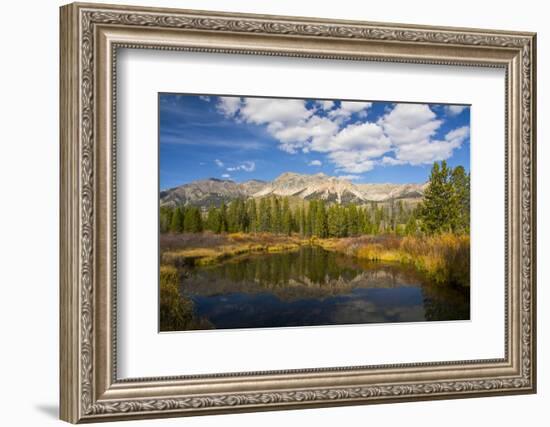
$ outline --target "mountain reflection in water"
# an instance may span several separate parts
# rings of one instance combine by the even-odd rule
[[[216,329],[326,325],[453,320],[468,320],[470,316],[469,290],[431,284],[425,277],[412,267],[404,265],[362,261],[342,254],[328,251],[316,246],[305,246],[290,252],[250,255],[213,266],[199,267],[185,273],[180,288],[181,294],[193,300],[195,316],[206,319]]]

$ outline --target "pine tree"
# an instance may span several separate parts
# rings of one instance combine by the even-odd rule
[[[227,211],[227,224],[228,232],[233,233],[239,231],[238,228],[238,215],[237,208],[238,210],[238,205],[237,201],[233,201],[233,202],[229,204]]]
[[[271,203],[271,218],[272,222],[271,227],[271,231],[274,233],[280,233],[282,230],[282,219],[281,204],[279,198],[273,196]]]
[[[176,233],[180,233],[184,231],[184,209],[180,207],[176,208],[172,216],[170,227],[170,232]]]
[[[421,206],[420,215],[423,230],[429,234],[434,234],[451,231],[453,222],[453,205],[452,207],[453,191],[450,181],[450,171],[445,161],[441,161],[441,166],[435,161],[431,171],[429,182],[424,194],[424,199]]]
[[[227,232],[228,230],[227,209],[226,203],[222,201],[219,212],[220,222],[219,232],[222,233]]]
[[[298,234],[302,236],[304,234],[302,218],[302,209],[299,205],[296,209],[295,214],[296,231]]]
[[[417,232],[417,222],[415,214],[411,215],[410,216],[405,226],[405,230],[404,231],[406,235],[415,235]]]
[[[248,230],[249,232],[254,233],[258,231],[258,222],[256,204],[255,200],[252,198],[247,201],[247,206],[246,211],[247,209],[248,223],[249,221]]]
[[[339,206],[338,211],[338,224],[339,232],[338,236],[341,237],[347,237],[349,233],[349,227],[348,210],[343,206]]]
[[[457,166],[452,171],[450,175],[450,183],[453,189],[453,196],[451,204],[453,211],[452,213],[454,218],[452,226],[455,233],[469,233],[470,227],[470,177],[462,166]]]
[[[374,219],[373,235],[374,234],[378,234],[382,231],[383,223],[383,209],[376,204],[373,203]]]
[[[271,231],[271,206],[269,198],[261,198],[259,206],[259,223],[260,225],[259,230],[263,232],[267,232]]]
[[[356,205],[352,204],[348,206],[347,210],[348,228],[347,226],[348,235],[353,236],[357,236],[359,233],[359,214]]]
[[[160,232],[163,233],[170,231],[170,228],[174,211],[173,209],[165,206],[161,206],[159,212],[159,224]]]
[[[305,226],[306,232],[306,236],[311,236],[314,234],[315,226],[316,213],[317,203],[314,199],[309,203],[306,215],[306,228]]]
[[[367,206],[362,210],[363,214],[363,224],[361,229],[362,233],[367,234],[373,234],[373,226],[370,209]]]
[[[220,233],[221,231],[221,226],[220,215],[219,210],[212,206],[208,210],[205,228],[215,233]]]
[[[402,200],[399,200],[397,204],[398,213],[397,214],[397,223],[403,224],[407,222],[407,218],[406,220],[407,215],[405,209],[404,204]]]
[[[321,238],[327,238],[327,230],[326,213],[325,206],[323,201],[319,201],[316,209],[316,213],[314,225],[314,235],[315,235]]]
[[[287,197],[286,196],[283,200],[282,210],[281,229],[282,232],[287,235],[291,235],[292,227],[292,216],[291,211],[289,206],[289,202]]]
[[[184,230],[187,232],[194,233],[203,232],[203,227],[201,214],[199,208],[195,207],[190,207],[185,210],[184,219]]]
[[[338,206],[334,204],[328,208],[327,215],[327,221],[328,237],[338,237],[339,230],[338,225]]]
[[[306,211],[306,207],[304,203],[302,206],[301,212],[300,223],[299,228],[300,226],[300,233],[303,237],[304,236],[307,234],[306,231],[306,220],[307,222],[306,215],[307,217]]]

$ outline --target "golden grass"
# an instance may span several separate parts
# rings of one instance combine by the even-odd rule
[[[160,314],[162,330],[181,330],[187,328],[193,319],[193,305],[191,301],[181,297],[179,290],[179,283],[180,277],[178,271],[174,266],[166,265],[161,265],[160,270]]]
[[[411,264],[428,275],[434,281],[441,284],[448,283],[469,286],[470,260],[470,240],[468,235],[457,235],[448,233],[434,236],[410,236],[399,238],[391,236],[379,237],[362,236],[357,238],[339,239],[326,239],[315,242],[327,250],[338,251],[363,259],[374,261],[397,262]]]
[[[185,244],[172,243],[169,247],[161,252],[161,262],[162,266],[187,267],[214,264],[240,255],[263,252],[272,253],[295,250],[304,245],[318,245],[326,250],[340,252],[359,258],[373,261],[396,262],[409,264],[422,271],[435,282],[441,284],[457,284],[469,287],[470,247],[470,238],[466,235],[445,234],[433,236],[363,236],[347,238],[333,238],[321,239],[314,237],[308,239],[295,236],[276,235],[269,233],[234,233],[225,235],[216,245],[201,246],[211,237],[185,238]],[[161,268],[161,283],[163,273]]]
[[[308,240],[302,239],[297,236],[292,236],[276,235],[269,233],[256,233],[252,234],[242,233],[232,233],[224,236],[222,243],[215,246],[210,246],[206,247],[200,246],[203,242],[199,239],[182,239],[186,244],[177,245],[173,243],[161,253],[161,264],[179,267],[213,264],[230,258],[249,253],[264,252],[273,253],[298,249],[302,244],[309,244]]]
[[[179,282],[179,275],[178,271],[174,266],[170,265],[160,265],[160,283],[162,287],[162,285],[169,286],[177,286]]]

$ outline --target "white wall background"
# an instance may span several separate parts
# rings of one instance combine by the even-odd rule
[[[62,424],[57,419],[58,389],[58,100],[58,6],[63,4],[56,0],[8,2],[2,7],[0,86],[0,201],[0,317],[2,349],[0,353],[0,399],[2,406],[0,417],[3,425],[45,426]],[[292,411],[258,413],[155,421],[128,422],[123,425],[251,426],[308,425],[390,425],[432,426],[497,425],[502,427],[522,424],[532,426],[547,425],[550,381],[549,370],[550,340],[548,336],[550,295],[547,289],[550,268],[544,260],[550,255],[550,241],[543,238],[550,232],[550,196],[547,190],[550,178],[550,169],[544,165],[550,161],[550,149],[545,142],[550,136],[550,125],[539,118],[538,140],[539,173],[538,238],[539,261],[538,282],[539,319],[538,323],[539,393],[534,395]],[[279,0],[270,2],[238,0],[175,0],[149,1],[132,0],[134,4],[187,8],[363,20],[534,31],[538,32],[538,118],[550,116],[550,106],[547,77],[550,73],[550,35],[544,3],[536,0],[483,2],[470,0],[458,2],[393,0],[389,2]]]

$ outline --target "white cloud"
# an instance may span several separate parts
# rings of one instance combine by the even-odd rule
[[[445,139],[447,141],[456,143],[461,144],[468,138],[470,134],[470,130],[468,126],[465,126],[458,128],[451,131],[446,134]]]
[[[241,98],[237,97],[220,97],[216,107],[223,115],[229,118],[233,118],[242,106],[242,102]]]
[[[206,102],[210,102],[211,99],[210,96],[202,95],[198,97],[200,98],[198,99],[202,99],[201,100]]]
[[[319,160],[313,160],[308,163],[308,166],[322,166],[322,162]]]
[[[276,130],[289,125],[294,125],[309,118],[314,112],[313,110],[308,110],[305,105],[305,101],[301,100],[283,99],[255,98],[244,98],[243,106],[240,109],[240,114],[245,121],[257,124],[267,124],[269,128]]]
[[[358,173],[365,172],[372,169],[375,164],[371,160],[383,155],[390,150],[392,146],[389,138],[384,134],[383,130],[379,125],[369,122],[364,123],[350,124],[332,136],[328,138],[313,140],[311,144],[311,149],[315,151],[329,153],[329,157],[339,170],[352,173]]]
[[[218,108],[221,113],[238,121],[262,125],[269,134],[278,141],[280,149],[289,153],[306,152],[326,153],[327,157],[336,167],[337,171],[352,174],[360,174],[371,170],[377,165],[425,164],[449,158],[455,149],[459,148],[469,135],[469,127],[457,128],[447,133],[441,141],[433,139],[443,123],[427,104],[392,104],[376,122],[368,122],[365,118],[372,103],[344,101],[336,108],[334,101],[316,101],[315,107],[308,109],[305,100],[253,98],[221,98]],[[244,162],[240,165],[228,167],[227,171],[253,171],[256,165]],[[357,113],[364,119],[350,124],[346,123],[350,116]],[[322,164],[319,159],[309,162],[309,166],[318,166]],[[318,115],[322,111],[328,111],[326,115]]]
[[[372,102],[341,101],[340,106],[338,109],[333,110],[328,113],[329,117],[341,122],[348,120],[353,113],[359,113],[360,117],[366,118],[367,114],[367,109],[372,106]]]
[[[329,143],[330,139],[338,132],[339,128],[338,124],[327,118],[314,115],[308,120],[303,120],[293,125],[272,130],[271,134],[281,142],[281,148],[285,151],[293,153],[301,149],[306,152],[311,150],[320,151],[317,147],[321,147]],[[271,129],[268,126],[268,131]]]
[[[452,156],[454,150],[460,147],[465,140],[469,137],[469,127],[465,126],[452,130],[445,135],[444,140],[434,140],[430,141],[426,140],[419,143],[403,145],[402,144],[396,152],[396,157],[397,161],[414,165],[425,164],[429,164],[438,161],[445,160]]]
[[[380,126],[374,123],[366,122],[367,123],[352,124],[341,130],[330,142],[326,151],[353,150],[360,150],[363,152],[368,152],[371,157],[377,157],[383,154],[390,149],[391,145],[390,139],[386,136]]]
[[[372,170],[376,163],[368,153],[360,151],[337,151],[329,153],[329,158],[337,165],[339,170],[355,174],[358,173],[363,173]]]
[[[362,178],[361,176],[352,174],[348,174],[350,175],[339,175],[338,178],[351,181],[356,180],[358,180]]]
[[[446,113],[452,116],[454,116],[458,115],[467,108],[466,106],[456,105],[447,105],[449,106],[445,106],[445,109]]]
[[[231,175],[229,174],[222,174],[221,177],[223,178],[227,178],[225,179],[230,178],[231,178]]]
[[[331,110],[335,105],[334,101],[328,100],[319,100],[321,101],[316,101],[317,106],[326,111]]]
[[[384,131],[391,139],[393,144],[397,145],[406,144],[415,144],[426,140],[434,135],[443,122],[437,118],[436,114],[425,104],[397,104],[389,113],[385,115],[379,120],[379,124],[383,127]]]
[[[231,172],[234,171],[239,171],[241,170],[246,172],[250,172],[254,171],[256,167],[255,162],[251,161],[244,161],[244,162],[236,166],[232,167],[227,167],[227,169],[226,170]]]
[[[408,162],[391,157],[385,156],[381,159],[380,164],[384,165],[388,165],[392,166],[397,165],[402,165]]]
[[[215,159],[214,161],[217,166],[220,167],[224,167],[224,163],[220,160],[219,159]]]

